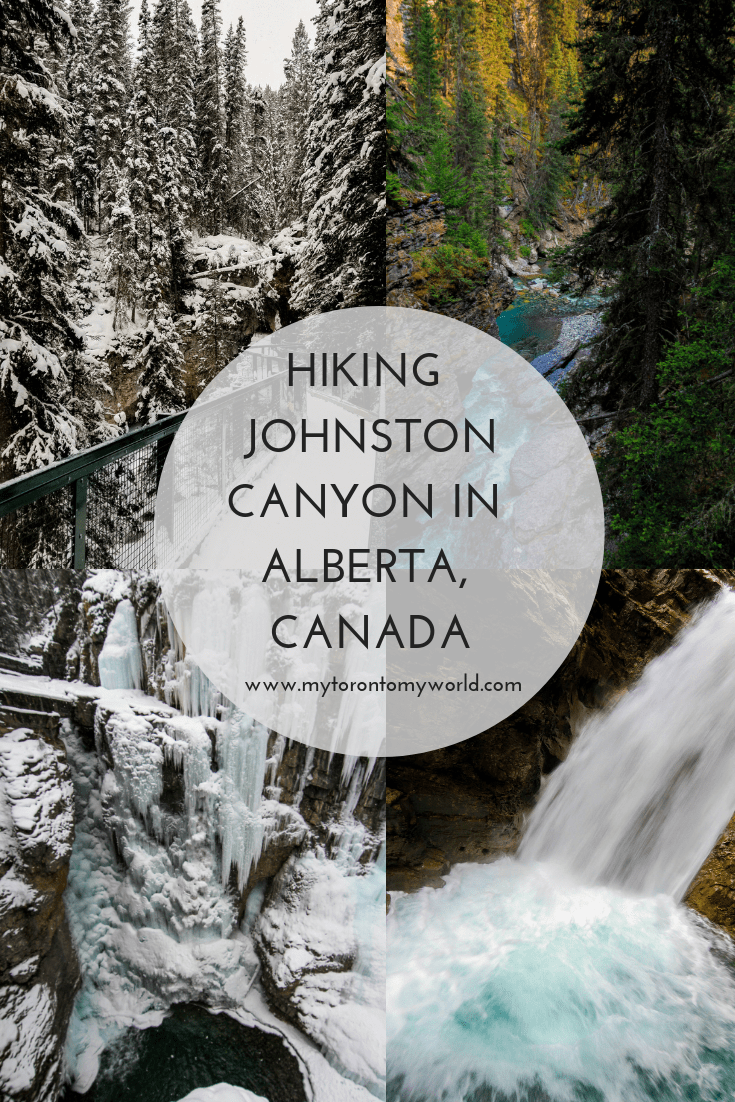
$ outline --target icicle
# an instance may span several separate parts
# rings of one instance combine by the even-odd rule
[[[243,888],[252,867],[260,858],[264,837],[264,823],[260,813],[261,798],[265,772],[268,732],[262,725],[241,714],[235,716],[224,724],[218,742],[220,773],[219,831],[222,842],[222,872],[223,884],[227,882],[232,866],[237,865],[239,887]]]
[[[310,745],[307,749],[304,763],[299,780],[299,786],[292,805],[296,810],[300,810],[300,805],[303,797],[305,788],[310,782],[312,777],[315,748]]]

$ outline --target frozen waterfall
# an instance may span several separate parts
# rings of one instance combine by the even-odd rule
[[[134,609],[129,599],[123,599],[118,605],[108,627],[105,641],[99,656],[99,665],[100,683],[105,689],[140,689],[142,682],[142,667],[138,633]]]

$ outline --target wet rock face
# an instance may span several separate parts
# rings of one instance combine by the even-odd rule
[[[53,1102],[61,1089],[63,1045],[74,999],[80,983],[79,968],[70,937],[63,903],[74,832],[73,793],[64,748],[58,737],[58,717],[43,716],[38,730],[10,728],[7,713],[0,714],[0,1020],[0,1095],[8,1102]]]
[[[689,907],[698,912],[723,929],[735,939],[735,814],[687,891],[684,901]]]
[[[509,306],[515,295],[513,284],[502,266],[495,269],[485,266],[476,285],[468,291],[464,280],[456,280],[456,286],[448,287],[444,305],[431,300],[432,281],[426,270],[426,260],[443,241],[446,233],[445,208],[438,195],[406,193],[399,204],[393,204],[387,219],[386,290],[386,304],[390,306],[430,310],[469,324],[497,338],[499,334],[496,321],[497,315]]]
[[[735,584],[735,571],[668,570],[646,571],[603,571],[597,596],[582,634],[557,673],[532,700],[497,726],[470,739],[430,753],[388,760],[388,889],[413,890],[426,884],[442,884],[441,877],[456,862],[491,860],[517,849],[525,817],[534,805],[543,777],[563,761],[586,714],[632,683],[652,657],[664,650],[700,601],[714,595],[723,584]]]

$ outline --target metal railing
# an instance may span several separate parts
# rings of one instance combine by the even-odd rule
[[[155,565],[153,528],[156,493],[168,451],[187,413],[166,415],[154,424],[134,428],[125,434],[54,463],[38,471],[0,484],[0,568],[70,566],[78,570],[88,567],[108,567],[122,569],[152,569]],[[224,395],[201,407],[212,420],[212,433],[226,433],[236,397],[258,398],[262,392],[264,409],[284,411],[287,405],[284,362],[276,357],[245,353],[252,380],[234,394]],[[219,483],[228,475],[224,470],[216,473]]]

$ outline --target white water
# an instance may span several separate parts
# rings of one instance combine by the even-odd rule
[[[649,663],[639,683],[611,709],[589,722],[573,747],[566,764],[554,773],[531,818],[520,852],[522,859],[554,859],[587,884],[610,884],[651,894],[662,891],[680,900],[735,810],[735,593],[727,591],[704,609],[663,655]]]
[[[518,859],[455,867],[441,890],[427,889],[396,901],[388,920],[389,1100],[420,1102],[724,1102],[735,1097],[735,987],[732,943],[677,903],[735,809],[735,595],[728,592],[702,611],[665,654],[649,664],[640,682],[609,711],[588,723],[565,763],[553,775],[533,815]]]

